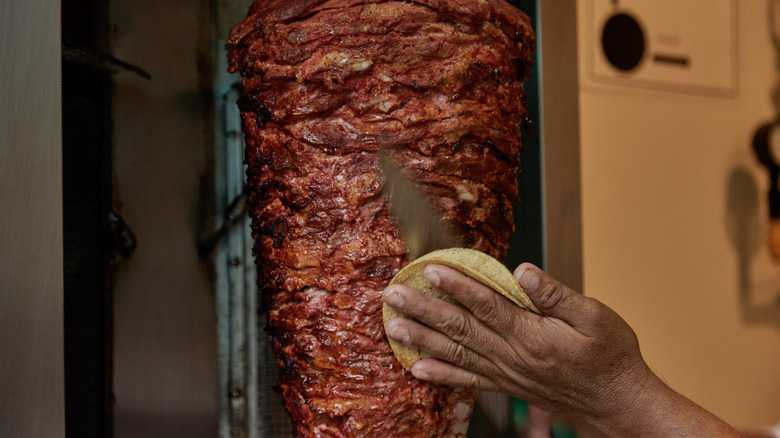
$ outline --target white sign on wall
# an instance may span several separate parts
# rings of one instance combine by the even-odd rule
[[[737,80],[737,0],[586,0],[586,34],[585,49],[587,77],[594,82],[703,94],[730,96],[735,93]]]

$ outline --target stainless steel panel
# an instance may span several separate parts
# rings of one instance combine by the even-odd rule
[[[540,78],[543,178],[545,215],[544,220],[544,240],[546,259],[545,267],[550,274],[577,291],[582,291],[583,282],[580,172],[579,135],[579,95],[578,80],[576,0],[539,0],[538,49],[540,53]]]
[[[61,167],[60,16],[60,0],[3,0],[0,4],[0,120],[0,273],[0,437],[64,437],[63,318],[63,259]]]

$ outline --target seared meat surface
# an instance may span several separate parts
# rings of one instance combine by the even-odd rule
[[[385,338],[381,312],[381,292],[395,273],[407,263],[406,249],[380,192],[382,179],[377,167],[377,153],[388,153],[429,196],[465,245],[503,259],[513,227],[511,204],[517,201],[516,174],[519,168],[522,123],[527,116],[523,83],[530,73],[534,36],[526,16],[501,0],[420,0],[416,1],[346,0],[256,0],[246,20],[233,28],[228,44],[230,71],[242,73],[244,92],[241,103],[259,288],[264,297],[269,331],[282,372],[280,386],[298,437],[464,437],[474,398],[470,391],[432,385],[415,379],[396,361]]]

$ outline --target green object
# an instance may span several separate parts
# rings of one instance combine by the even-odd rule
[[[554,421],[552,427],[552,438],[577,438],[577,435],[576,431],[572,425],[566,422]]]
[[[515,430],[522,430],[528,427],[529,423],[529,406],[526,401],[519,399],[513,398],[511,406],[511,416]],[[572,424],[565,421],[553,419],[551,436],[554,438],[577,438],[576,430]]]
[[[528,404],[524,400],[513,398],[511,408],[512,420],[515,428],[519,430],[524,428],[528,426],[529,420],[529,415]]]

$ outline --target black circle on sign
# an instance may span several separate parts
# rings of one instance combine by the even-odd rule
[[[625,13],[620,13],[611,17],[604,26],[602,37],[602,44],[604,52],[609,62],[615,67],[620,70],[629,71],[637,67],[641,61],[643,57],[645,49],[645,41],[644,34],[637,20]]]

